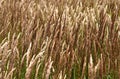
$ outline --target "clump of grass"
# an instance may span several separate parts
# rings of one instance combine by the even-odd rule
[[[27,0],[1,0],[0,3],[0,79],[95,79],[97,78],[102,79],[106,78],[115,79],[119,79],[120,77],[120,38],[120,0],[88,0],[90,1],[84,0]]]

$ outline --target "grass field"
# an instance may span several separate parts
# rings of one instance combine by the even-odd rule
[[[0,79],[120,79],[120,0],[0,0]]]

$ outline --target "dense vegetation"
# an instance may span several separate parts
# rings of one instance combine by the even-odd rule
[[[120,0],[0,0],[0,79],[120,79]]]

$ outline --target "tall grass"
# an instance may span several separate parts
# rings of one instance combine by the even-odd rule
[[[0,79],[120,79],[120,0],[0,0]]]

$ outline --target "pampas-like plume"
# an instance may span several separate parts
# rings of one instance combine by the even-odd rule
[[[66,79],[66,75],[63,75],[62,71],[60,71],[58,79]]]
[[[27,57],[26,66],[27,67],[28,67],[30,59],[30,56],[32,43],[30,43],[29,47],[26,53],[27,55],[26,59]]]
[[[30,77],[32,70],[36,63],[39,58],[42,57],[42,56],[44,52],[45,51],[41,51],[37,56],[34,55],[30,61],[30,63],[27,68],[26,71],[25,75],[25,79],[30,79]]]
[[[12,79],[13,73],[16,69],[17,68],[12,68],[12,70],[8,73],[4,79],[10,79],[11,78]],[[11,77],[10,78],[10,76],[11,76]]]
[[[51,62],[51,56],[50,59],[48,61],[45,65],[46,71],[45,75],[45,79],[49,79],[49,77],[50,75],[53,62],[52,60]]]
[[[41,63],[41,59],[39,59],[37,63],[36,68],[35,79],[37,79],[39,71],[39,69],[41,65],[40,61]]]
[[[94,66],[92,55],[90,53],[90,60],[88,65],[88,69],[89,73],[88,71],[89,75],[89,78],[91,79],[95,79],[97,70],[99,69],[100,65],[100,59],[99,59],[97,64]]]

